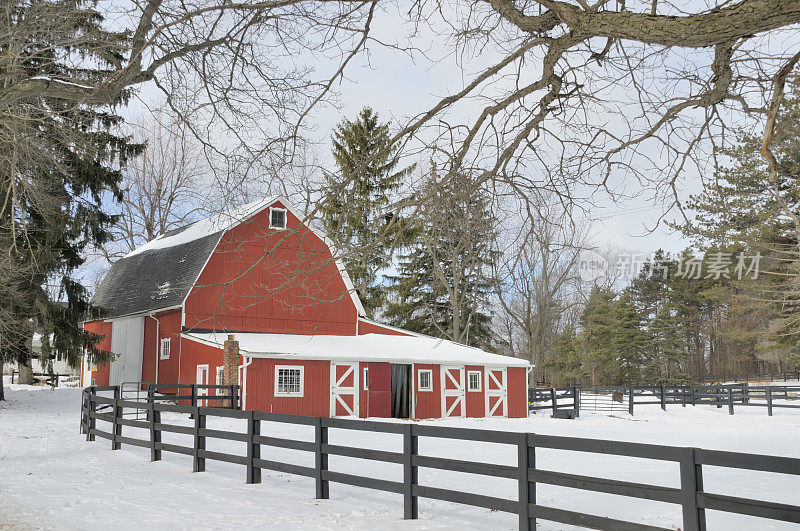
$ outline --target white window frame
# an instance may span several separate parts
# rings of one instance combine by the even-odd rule
[[[431,392],[433,391],[433,378],[432,373],[434,372],[430,369],[418,369],[417,376],[418,387],[418,391]],[[421,377],[423,373],[428,373],[428,386],[423,388],[422,384],[422,379]]]
[[[300,365],[276,365],[274,369],[274,397],[304,397],[304,366]],[[299,371],[300,379],[300,393],[280,392],[278,388],[279,376],[280,370],[295,370]]]
[[[475,371],[471,370],[467,372],[467,390],[470,392],[482,392],[482,371]],[[473,389],[472,384],[470,377],[473,375],[477,375],[477,386]]]
[[[288,222],[287,209],[284,208],[270,207],[269,212],[269,225],[271,229],[280,230],[284,230],[288,227]],[[274,226],[272,220],[272,215],[273,211],[281,212],[283,213],[284,227]]]
[[[171,355],[171,338],[161,338],[160,342],[160,346],[159,359],[162,360],[169,360]],[[166,345],[166,349],[167,355],[164,354]]]
[[[216,367],[216,376],[215,381],[216,385],[223,385],[223,378],[224,366],[221,365]]]
[[[363,380],[362,378],[363,384],[363,390],[365,390],[365,391],[369,389],[368,384],[369,383],[368,378],[368,368],[364,368],[363,371]]]

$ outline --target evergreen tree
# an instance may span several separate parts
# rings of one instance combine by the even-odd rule
[[[611,288],[594,286],[591,291],[579,322],[580,326],[580,333],[576,339],[576,344],[583,362],[584,369],[592,385],[597,385],[611,383],[615,378],[618,372],[615,360],[616,355],[614,341],[615,313],[614,308],[614,301],[617,295]]]
[[[496,234],[496,221],[484,189],[474,186],[469,175],[463,172],[445,182],[439,181],[435,165],[422,192],[430,197],[414,218],[406,220],[408,233],[412,239],[401,256],[397,274],[390,277],[392,299],[388,302],[385,314],[392,324],[414,331],[492,350],[496,338],[492,330],[489,302],[496,284],[493,274],[498,253],[493,247]]]
[[[0,206],[0,361],[19,362],[21,367],[30,367],[31,341],[34,328],[42,328],[43,357],[56,350],[75,367],[84,348],[99,359],[108,355],[94,348],[99,337],[82,330],[79,323],[100,314],[89,306],[87,290],[74,277],[75,270],[84,263],[83,251],[89,246],[102,244],[114,219],[102,211],[103,199],[119,198],[120,168],[128,158],[139,153],[142,147],[110,132],[122,121],[108,106],[99,107],[89,102],[80,103],[52,96],[35,95],[3,104],[0,134],[0,176],[4,199]],[[5,14],[11,28],[21,28],[14,41],[0,47],[0,72],[6,85],[39,75],[57,84],[59,79],[82,80],[95,87],[102,84],[108,73],[106,66],[120,63],[130,35],[105,31],[93,3],[80,1],[48,2],[36,0],[11,6]],[[57,17],[49,24],[30,24],[28,18],[56,14],[60,7],[70,17]],[[130,94],[123,90],[111,105],[123,105]]]
[[[553,374],[553,380],[552,385],[559,386],[574,384],[580,384],[581,380],[584,375],[583,364],[578,346],[576,329],[570,326],[557,335],[553,345],[553,350],[551,358],[545,363],[547,369]]]
[[[385,289],[381,286],[380,271],[389,264],[390,251],[399,232],[399,225],[389,210],[392,195],[401,184],[402,180],[413,168],[398,169],[399,157],[397,147],[390,145],[389,123],[380,123],[378,114],[366,106],[353,121],[345,120],[338,125],[333,134],[333,153],[338,173],[325,175],[330,198],[321,209],[323,224],[327,233],[343,256],[343,261],[368,316],[372,318],[385,302]]]
[[[643,361],[643,352],[646,338],[646,334],[641,325],[641,319],[629,293],[625,292],[614,302],[611,325],[611,345],[614,352],[614,359],[616,363],[616,373],[613,380],[613,384],[620,384],[631,385],[639,382]]]

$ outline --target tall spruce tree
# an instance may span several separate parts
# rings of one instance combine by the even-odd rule
[[[325,175],[329,198],[321,209],[322,220],[327,233],[342,254],[343,261],[368,316],[372,318],[385,302],[385,290],[381,285],[380,271],[389,264],[390,251],[399,232],[399,224],[389,209],[392,194],[399,188],[403,179],[414,167],[398,169],[399,157],[397,147],[390,145],[389,124],[380,122],[378,114],[366,106],[353,121],[343,120],[333,132],[333,154],[338,172]]]
[[[429,196],[423,206],[412,219],[405,220],[407,233],[412,237],[400,258],[397,274],[389,277],[392,284],[385,314],[392,324],[414,331],[492,350],[496,337],[492,330],[489,302],[496,285],[494,273],[498,253],[494,248],[496,233],[496,220],[485,190],[475,185],[468,173],[460,172],[453,178],[442,180],[434,165],[421,193]]]
[[[31,339],[35,328],[42,330],[42,356],[58,351],[71,365],[78,365],[83,349],[100,358],[108,355],[94,348],[99,337],[82,330],[79,323],[100,313],[89,306],[87,290],[73,277],[76,269],[84,263],[83,251],[89,246],[103,244],[113,219],[102,210],[103,199],[119,198],[120,167],[142,148],[112,133],[121,120],[111,109],[125,103],[130,94],[124,90],[108,105],[100,107],[89,103],[36,94],[2,104],[0,127],[0,179],[3,197],[0,207],[0,359],[20,363],[21,367],[30,367]],[[88,85],[100,86],[110,72],[105,66],[122,63],[130,35],[103,30],[101,16],[93,9],[94,3],[81,1],[49,2],[36,0],[10,5],[4,14],[11,35],[0,44],[0,76],[6,86],[38,76],[57,84],[63,79],[82,80]]]
[[[686,206],[697,212],[694,222],[674,225],[686,235],[694,239],[698,248],[707,252],[720,251],[759,257],[759,276],[754,279],[752,274],[740,279],[738,275],[708,294],[725,307],[724,336],[733,345],[729,365],[753,365],[756,355],[784,361],[794,352],[800,352],[800,327],[795,316],[800,305],[800,188],[800,85],[796,84],[782,104],[771,147],[778,160],[778,169],[775,182],[771,181],[767,163],[760,153],[762,140],[760,136],[741,134],[735,146],[721,150],[719,158],[729,162],[717,170],[713,185],[705,188],[702,193],[692,197]]]

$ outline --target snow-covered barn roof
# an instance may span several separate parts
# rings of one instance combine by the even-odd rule
[[[379,361],[397,363],[420,363],[507,366],[530,366],[528,361],[508,356],[488,353],[480,349],[428,336],[409,336],[374,334],[367,334],[355,336],[270,334],[265,333],[234,333],[242,355],[256,357],[275,357],[283,359],[361,361]],[[182,337],[222,348],[228,332],[211,332],[205,333],[185,332]]]
[[[271,196],[262,200],[244,205],[168,232],[135,249],[113,264],[93,297],[93,304],[108,310],[111,317],[142,313],[181,305],[202,271],[211,254],[226,231],[244,222],[273,204],[279,201],[298,218],[302,220],[302,216],[284,197]],[[363,307],[341,262],[336,262],[360,316],[364,314]],[[312,227],[308,227],[330,246],[331,242]]]

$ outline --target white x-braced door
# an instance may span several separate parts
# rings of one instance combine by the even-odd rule
[[[507,375],[506,368],[491,368],[487,367],[485,371],[485,409],[487,417],[508,417],[507,389]]]
[[[442,417],[465,417],[465,370],[463,366],[455,367],[442,366],[441,371],[442,407]]]
[[[331,405],[330,409],[332,417],[349,416],[358,416],[358,363],[337,363],[331,362]]]

